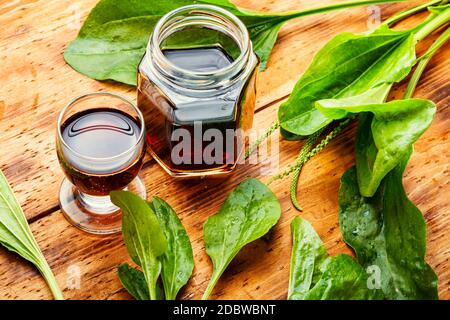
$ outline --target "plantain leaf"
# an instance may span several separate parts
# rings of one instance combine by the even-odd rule
[[[292,245],[292,251],[290,269],[290,276],[288,296],[289,300],[303,300],[312,287],[319,281],[320,277],[323,273],[326,266],[330,261],[326,250],[321,240],[309,222],[303,219],[297,217],[291,222]]]
[[[371,198],[360,196],[355,167],[349,170],[342,176],[339,194],[339,220],[344,240],[355,250],[359,262],[365,267],[370,267],[378,270],[379,280],[379,285],[387,299],[437,299],[437,277],[431,268],[424,260],[426,248],[426,224],[420,211],[408,198],[403,187],[402,180],[403,173],[413,148],[410,148],[409,153],[403,157],[399,165],[386,176],[375,195]]]
[[[420,99],[397,100],[381,104],[360,104],[363,99],[355,97],[332,100],[322,100],[316,103],[317,109],[330,119],[340,119],[346,117],[348,113],[369,113],[373,115],[361,115],[356,144],[357,175],[361,195],[369,197],[374,195],[383,178],[395,167],[396,167],[409,151],[412,145],[424,132],[430,126],[436,111],[436,106],[432,101]]]
[[[65,61],[79,72],[94,79],[101,80],[110,79],[132,85],[136,85],[137,67],[145,51],[149,37],[157,21],[165,14],[179,7],[196,3],[203,3],[221,6],[238,16],[247,26],[254,46],[254,50],[261,59],[261,69],[265,68],[281,27],[285,22],[299,17],[341,9],[371,4],[391,2],[399,2],[403,0],[392,0],[378,1],[370,0],[345,2],[301,11],[275,14],[268,14],[249,10],[237,7],[228,0],[139,0],[101,0],[91,12],[81,29],[76,39],[69,44],[64,54]],[[193,45],[206,42],[200,32],[195,39],[191,39],[190,43]]]
[[[150,297],[147,284],[144,273],[142,271],[132,268],[128,264],[124,263],[118,267],[118,272],[119,278],[123,286],[127,291],[131,295],[137,300],[150,300]],[[156,300],[165,300],[164,291],[162,287],[159,282],[157,282],[156,291]]]
[[[122,231],[125,243],[129,254],[133,261],[142,268],[147,284],[151,300],[157,300],[157,283],[161,270],[161,264],[160,257],[166,252],[167,246],[167,241],[159,222],[154,212],[147,203],[147,202],[131,192],[123,191],[113,191],[110,193],[111,201],[122,209]]]
[[[280,106],[278,117],[282,129],[282,133],[291,139],[295,136],[301,138],[313,134],[330,123],[333,119],[325,115],[316,108],[315,103],[320,100],[327,99],[352,99],[361,104],[366,103],[376,104],[384,102],[393,83],[400,81],[407,76],[415,62],[415,43],[412,31],[395,31],[382,26],[373,32],[359,35],[348,33],[341,33],[333,39],[320,50],[314,58],[310,66],[297,83],[289,99]]]
[[[150,297],[147,284],[145,278],[144,274],[140,271],[130,267],[127,263],[118,266],[118,272],[119,278],[124,288],[137,300],[150,300]]]
[[[6,178],[0,169],[0,244],[9,250],[14,252],[34,264],[44,277],[53,294],[56,299],[64,299],[51,270],[36,241],[33,236],[25,216]]]
[[[368,284],[368,275],[364,269],[355,261],[350,256],[343,254],[333,257],[329,257],[321,240],[309,222],[298,217],[291,222],[291,229],[293,240],[288,299],[291,300],[357,300],[378,299],[382,298],[381,291],[374,288],[369,289]]]
[[[209,217],[204,226],[204,240],[207,254],[209,255],[213,263],[214,270],[203,299],[208,298],[218,280],[229,264],[242,248],[249,243],[265,235],[279,220],[281,213],[281,208],[277,198],[270,189],[258,180],[254,179],[248,179],[240,184],[228,197],[222,206],[218,214]]]
[[[368,274],[353,258],[346,254],[342,254],[331,258],[319,280],[304,297],[304,300],[378,300],[383,297],[379,290],[368,288]]]
[[[192,248],[188,235],[177,215],[170,205],[163,200],[154,196],[150,204],[159,221],[164,234],[167,240],[167,250],[161,258],[162,268],[161,276],[164,287],[165,296],[167,300],[175,300],[179,291],[188,281],[192,274],[194,266],[194,262]]]

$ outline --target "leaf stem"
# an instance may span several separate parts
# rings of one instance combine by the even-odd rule
[[[222,273],[223,272],[217,273],[219,272],[214,272],[208,284],[207,288],[202,297],[202,300],[208,300],[208,299],[212,292],[216,284]]]
[[[408,99],[412,97],[414,93],[418,83],[423,73],[429,62],[439,49],[449,40],[450,36],[450,28],[447,28],[445,32],[439,36],[426,52],[419,60],[420,60],[408,84],[406,91],[404,95],[404,99]]]
[[[42,262],[38,265],[37,266],[42,275],[45,279],[56,301],[57,300],[64,300],[64,298],[55,278],[53,273],[50,268],[43,255],[42,256]]]
[[[430,15],[431,19],[421,26],[416,32],[414,37],[416,42],[423,40],[423,39],[446,23],[450,22],[450,7],[449,7],[441,13],[436,15],[437,14],[432,14]]]
[[[390,26],[414,14],[424,10],[431,6],[439,4],[443,1],[441,0],[433,0],[406,10],[396,14],[392,16],[383,22],[382,25],[389,26]]]
[[[156,276],[152,271],[152,268],[149,266],[148,261],[142,261],[141,259],[141,263],[140,265],[144,274],[144,276],[147,286],[149,294],[150,300],[153,301],[158,300],[158,298],[156,290],[156,283],[158,278],[160,274],[160,270],[156,272]]]
[[[341,3],[338,3],[326,6],[319,7],[306,10],[299,12],[295,12],[288,15],[294,17],[298,17],[315,14],[338,10],[343,9],[356,7],[363,6],[379,4],[397,2],[407,2],[404,0],[384,0],[386,1],[378,0],[367,0],[363,1],[353,1]]]
[[[153,301],[158,300],[156,290],[156,285],[153,284],[152,281],[147,281],[148,287],[150,297],[151,298],[149,299]]]
[[[320,6],[315,8],[305,10],[289,12],[278,14],[259,12],[241,8],[239,6],[238,10],[245,14],[254,16],[267,17],[273,17],[272,23],[275,25],[277,22],[284,23],[285,21],[306,16],[329,12],[349,8],[378,4],[389,3],[406,2],[407,0],[363,0],[359,1],[352,1],[324,6]],[[260,25],[263,25],[267,22],[263,21],[251,25],[251,27],[256,27]]]

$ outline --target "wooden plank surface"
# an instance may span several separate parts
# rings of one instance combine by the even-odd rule
[[[60,0],[0,0],[0,168],[5,172],[31,224],[32,229],[51,266],[66,297],[76,299],[129,299],[129,295],[122,289],[116,274],[116,265],[129,260],[121,237],[93,237],[75,229],[66,222],[59,211],[57,197],[62,174],[57,161],[54,146],[56,117],[59,111],[73,96],[92,91],[115,91],[135,100],[135,89],[127,86],[92,80],[77,73],[64,63],[62,54],[69,41],[75,38],[80,24],[97,0],[74,1]],[[450,191],[449,93],[450,53],[447,47],[434,57],[420,84],[417,96],[431,99],[438,104],[438,114],[432,126],[416,144],[404,181],[408,194],[423,212],[428,224],[427,260],[438,274],[440,298],[450,300],[450,206],[448,202]],[[366,7],[295,20],[283,28],[267,69],[259,78],[255,128],[265,129],[275,119],[278,105],[287,98],[295,83],[311,61],[313,54],[336,33],[343,31],[359,32],[367,29],[368,12]],[[198,181],[182,182],[171,179],[149,158],[141,174],[147,186],[148,196],[157,195],[164,198],[176,209],[192,240],[196,264],[194,275],[182,294],[182,298],[200,298],[211,273],[211,265],[203,247],[202,226],[208,216],[216,213],[227,194],[242,180],[250,176],[268,180],[261,166],[242,166],[226,181]],[[270,185],[282,203],[283,213],[281,220],[268,237],[247,246],[230,266],[214,291],[213,298],[259,299],[286,298],[290,250],[290,221],[298,214],[289,203],[289,179]],[[337,193],[341,174],[353,164],[354,124],[308,164],[301,177],[301,200],[306,212],[303,216],[310,220],[324,241],[330,254],[351,253],[341,239],[337,218]],[[45,299],[51,296],[42,279],[30,265],[4,249],[0,249],[0,299]],[[272,11],[282,11],[315,6],[315,1],[244,1],[235,2],[249,8]],[[294,160],[303,142],[280,141],[280,168],[284,167]],[[421,1],[381,6],[384,17]],[[79,288],[71,289],[69,283],[72,269],[80,270],[81,280]],[[408,20],[399,27],[413,25],[424,19],[423,13]],[[430,44],[429,40],[419,46],[420,52]],[[396,92],[400,95],[404,84]],[[337,1],[320,1],[327,4]]]

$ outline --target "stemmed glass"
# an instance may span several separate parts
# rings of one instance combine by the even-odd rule
[[[129,190],[145,198],[146,192],[144,185],[138,174],[142,166],[146,148],[144,119],[140,110],[132,103],[123,97],[110,93],[99,92],[83,95],[70,102],[60,113],[57,124],[57,153],[60,164],[66,176],[61,185],[59,199],[62,211],[66,218],[75,226],[89,233],[96,234],[109,234],[121,232],[121,211],[110,201],[109,193],[114,190]]]

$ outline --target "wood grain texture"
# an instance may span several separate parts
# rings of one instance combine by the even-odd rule
[[[34,1],[3,1],[0,10],[4,11],[0,17],[0,60],[2,64],[0,71],[1,86],[0,105],[3,104],[3,116],[0,122],[1,147],[9,152],[1,154],[0,165],[15,191],[29,219],[57,209],[57,192],[62,176],[57,160],[54,148],[54,136],[57,114],[71,98],[93,91],[111,91],[125,95],[129,98],[135,100],[135,89],[124,85],[95,81],[79,74],[66,64],[63,58],[63,52],[68,43],[75,38],[81,24],[97,0],[89,0],[73,2],[57,0],[38,0]],[[271,58],[268,70],[259,76],[257,110],[287,96],[302,72],[306,69],[315,52],[335,34],[344,30],[356,32],[365,30],[368,13],[366,8],[356,8],[345,12],[338,12],[295,20],[284,27],[280,34],[280,39]],[[310,7],[315,4],[311,1],[264,1],[265,5],[261,5],[261,1],[241,1],[243,6],[258,9],[279,11]],[[404,8],[406,4],[395,4],[396,9]],[[394,11],[390,5],[387,15]],[[325,5],[334,1],[324,1]],[[301,55],[291,55],[298,51]]]
[[[76,1],[58,0],[0,1],[0,167],[7,176],[31,223],[32,230],[45,254],[66,297],[73,299],[130,299],[129,295],[122,289],[116,274],[117,265],[129,260],[121,237],[94,237],[75,229],[66,222],[58,209],[57,194],[62,175],[54,149],[54,135],[57,112],[73,97],[91,91],[115,91],[135,100],[135,88],[89,79],[77,73],[64,63],[62,53],[68,42],[76,36],[80,23],[95,4],[95,0]],[[407,193],[423,212],[428,224],[427,259],[438,275],[440,299],[450,299],[450,206],[448,202],[450,191],[449,93],[450,53],[447,47],[434,57],[421,82],[416,96],[433,99],[438,105],[438,113],[432,126],[416,144],[414,153],[404,179]],[[287,97],[301,74],[307,67],[316,51],[334,35],[342,31],[360,32],[367,29],[368,8],[357,8],[349,10],[300,19],[289,23],[282,30],[266,71],[259,76],[255,129],[267,128],[275,118],[278,106]],[[181,294],[181,298],[196,299],[201,296],[211,273],[211,263],[204,251],[202,227],[208,216],[216,213],[226,196],[240,181],[250,176],[269,181],[262,166],[242,165],[229,179],[182,182],[169,178],[150,158],[141,174],[146,184],[149,197],[157,195],[167,200],[177,211],[191,238],[196,265],[193,277]],[[292,208],[289,198],[289,178],[270,185],[282,202],[283,214],[279,223],[268,236],[247,246],[232,263],[215,289],[212,298],[229,299],[286,299],[290,250],[290,222],[298,213]],[[325,243],[330,254],[352,253],[342,241],[337,220],[337,196],[340,175],[354,163],[354,123],[306,166],[301,179],[300,195],[306,219],[310,220]],[[47,299],[52,297],[43,281],[32,266],[4,249],[0,249],[0,299]],[[254,1],[235,1],[248,8],[272,11],[281,11],[315,6],[313,1]],[[280,168],[285,167],[295,159],[303,142],[280,141]],[[80,289],[69,289],[70,272],[74,266],[81,271]],[[424,1],[412,1],[408,4],[383,5],[382,12],[385,17],[412,4]],[[414,25],[424,18],[423,13],[410,19],[399,27]],[[431,39],[419,46],[420,53],[429,45]],[[400,85],[394,95],[400,96],[405,85]]]

